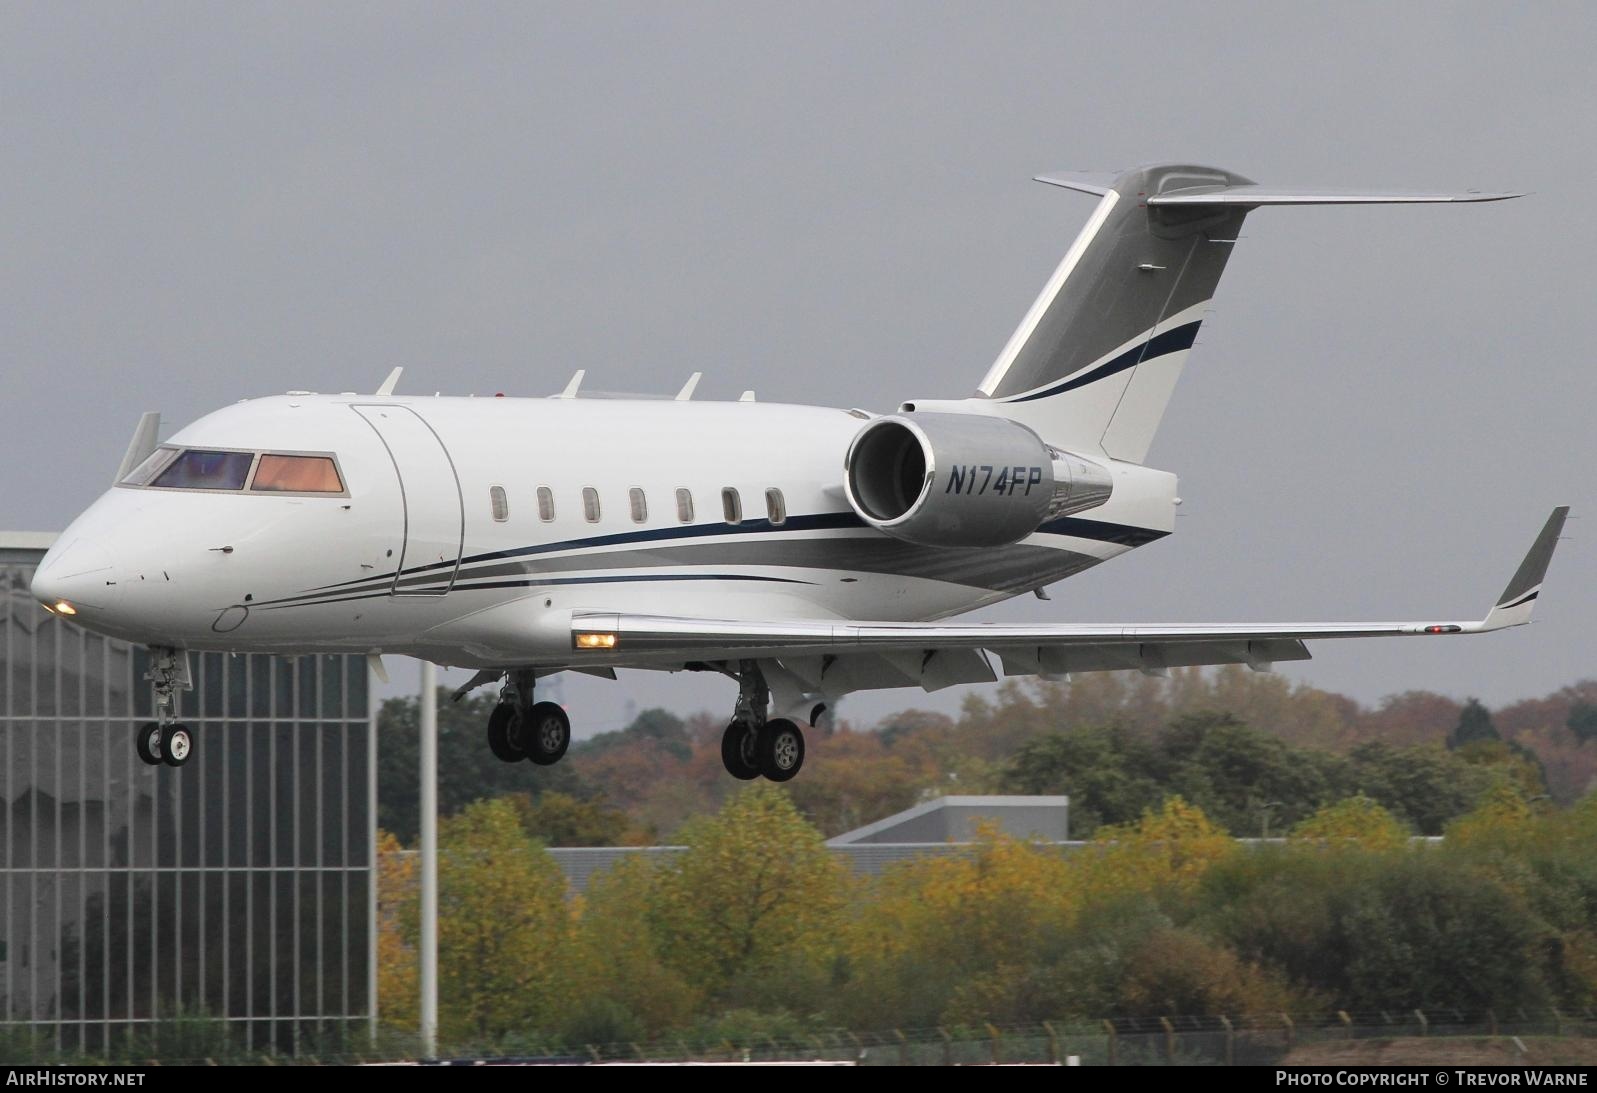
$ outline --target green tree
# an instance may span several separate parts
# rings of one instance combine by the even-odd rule
[[[661,958],[659,941],[651,924],[662,873],[642,855],[625,857],[610,869],[592,878],[583,897],[576,933],[576,956],[566,971],[574,983],[575,1000],[560,1025],[569,1043],[618,1043],[653,1038],[691,1022],[703,997]]]
[[[1566,726],[1579,742],[1583,744],[1593,739],[1597,739],[1597,703],[1578,700],[1571,705],[1566,722]]]
[[[1501,738],[1494,725],[1489,711],[1476,698],[1469,698],[1461,712],[1457,725],[1449,737],[1449,747],[1456,749],[1476,742],[1500,742]]]
[[[1305,990],[1320,994],[1330,1009],[1377,1011],[1447,1008],[1473,1013],[1543,1006],[1549,999],[1540,956],[1541,934],[1517,900],[1502,888],[1437,853],[1320,853],[1308,846],[1235,855],[1206,874],[1201,895],[1208,910],[1199,917],[1207,932],[1228,942],[1243,960],[1271,968]]]
[[[1448,821],[1471,810],[1497,780],[1490,770],[1473,764],[1436,744],[1394,748],[1382,742],[1373,742],[1356,748],[1350,756],[1351,765],[1344,793],[1363,793],[1424,835],[1440,835]]]
[[[649,708],[638,713],[632,722],[621,730],[598,734],[574,747],[573,752],[580,755],[596,755],[618,748],[631,747],[642,741],[656,742],[664,752],[681,761],[691,758],[693,751],[693,742],[685,721],[663,708]]]
[[[1185,798],[1220,825],[1240,834],[1263,834],[1268,823],[1283,827],[1296,822],[1336,796],[1335,785],[1342,776],[1343,763],[1327,753],[1295,747],[1273,735],[1240,723],[1228,714],[1187,714],[1173,721],[1161,738],[1169,769],[1168,790]]]
[[[1165,792],[1160,780],[1165,765],[1152,747],[1119,726],[1087,726],[1041,736],[1023,745],[1011,759],[1000,783],[1005,793],[1069,795],[1072,835],[1088,838],[1100,825],[1131,822],[1159,803]]]

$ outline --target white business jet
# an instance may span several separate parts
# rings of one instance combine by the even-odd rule
[[[501,684],[486,743],[501,760],[553,764],[567,751],[571,725],[560,705],[535,699],[537,680],[567,670],[614,678],[616,668],[721,672],[740,686],[721,752],[732,776],[787,781],[803,765],[803,729],[841,696],[865,688],[946,686],[1024,675],[1238,663],[1257,668],[1308,657],[1305,640],[1479,633],[1528,622],[1567,510],[1555,509],[1508,586],[1483,620],[1264,625],[980,624],[938,621],[1046,586],[1173,531],[1177,478],[1143,462],[1246,214],[1263,205],[1494,201],[1517,195],[1365,193],[1266,189],[1223,169],[1162,165],[1129,171],[1105,186],[1075,175],[1040,180],[1096,196],[1095,211],[975,393],[961,400],[910,400],[888,415],[810,406],[692,401],[696,375],[673,400],[583,398],[581,372],[553,399],[408,397],[395,393],[398,369],[373,396],[297,393],[243,402],[206,416],[160,444],[158,415],[144,416],[113,487],[68,528],[42,562],[31,589],[46,608],[99,632],[151,647],[158,717],[136,734],[142,760],[182,766],[195,743],[177,717],[177,692],[189,687],[188,650],[363,655],[401,654],[479,670],[467,687]]]

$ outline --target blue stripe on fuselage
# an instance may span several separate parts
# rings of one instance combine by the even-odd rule
[[[1053,396],[1077,389],[1132,368],[1143,361],[1191,348],[1201,324],[1200,320],[1191,322],[1164,332],[1118,355],[1107,362],[1078,375],[1037,391],[1000,400],[1007,402],[1024,402]]]

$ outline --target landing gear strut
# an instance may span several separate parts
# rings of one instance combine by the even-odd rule
[[[488,746],[495,757],[506,762],[530,761],[538,765],[552,765],[565,755],[570,743],[571,727],[565,711],[555,702],[533,702],[535,675],[531,670],[515,670],[507,673],[500,700],[491,715],[487,727]]]
[[[757,662],[745,660],[739,662],[736,674],[740,688],[734,715],[723,734],[721,751],[723,764],[729,773],[740,780],[751,780],[762,776],[774,782],[784,782],[795,776],[802,766],[805,750],[802,732],[797,724],[785,718],[767,719],[771,691]]]
[[[152,647],[152,665],[145,678],[154,684],[157,720],[143,724],[135,735],[136,752],[141,761],[150,766],[166,765],[177,767],[184,765],[193,753],[192,730],[175,720],[176,692],[178,688],[191,689],[186,652],[168,647]]]

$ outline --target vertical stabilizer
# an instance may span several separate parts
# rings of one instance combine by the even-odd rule
[[[1050,442],[1134,462],[1144,459],[1249,207],[1245,206],[1149,207],[1148,197],[1171,192],[1249,186],[1248,179],[1214,168],[1166,165],[1130,170],[1102,189],[1064,178],[1042,180],[1101,193],[1098,206],[979,387],[980,394],[1007,405],[1003,411],[1033,426]]]
[[[1054,446],[1131,462],[1143,462],[1248,212],[1265,205],[1443,203],[1493,201],[1519,195],[1499,193],[1436,193],[1266,188],[1223,169],[1185,165],[1155,165],[1126,172],[1107,185],[1092,184],[1077,176],[1049,176],[1039,180],[1099,196],[1097,207],[980,385],[976,396],[962,405],[966,411],[997,414],[1026,424]]]

